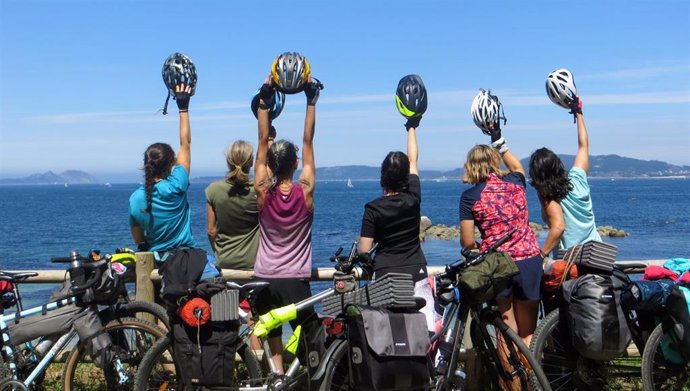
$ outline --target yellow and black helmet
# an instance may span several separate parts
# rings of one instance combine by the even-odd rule
[[[427,110],[427,92],[423,82],[419,75],[411,74],[402,78],[399,82],[396,93],[396,104],[399,112],[407,119],[421,116]]]
[[[311,74],[310,64],[304,56],[296,52],[285,52],[276,57],[271,67],[271,77],[277,89],[283,93],[290,94],[301,92],[308,81]]]

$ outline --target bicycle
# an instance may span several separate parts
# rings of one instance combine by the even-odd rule
[[[655,341],[659,340],[663,332],[654,330],[657,326],[654,322],[654,318],[658,316],[662,318],[666,315],[661,308],[651,313],[639,312],[621,305],[631,336],[631,343],[643,358],[641,363],[637,357],[631,357],[626,354],[613,360],[601,361],[586,358],[580,355],[572,344],[567,323],[561,316],[560,309],[556,308],[546,316],[536,328],[530,347],[535,356],[539,358],[548,379],[554,389],[565,390],[579,390],[602,389],[615,379],[641,379],[645,354],[652,360],[651,356],[657,352],[658,342],[651,343],[655,345],[649,353],[645,353],[648,349],[646,345],[653,335]],[[647,266],[643,264],[613,264],[613,272],[628,285],[631,281],[627,273],[643,270]],[[651,372],[658,373],[654,366],[648,363]],[[665,368],[658,369],[663,377]],[[654,375],[648,371],[648,376]]]
[[[163,329],[153,324],[132,317],[139,313],[149,313],[167,325],[167,315],[161,306],[145,302],[129,301],[125,290],[113,292],[109,306],[98,309],[94,304],[83,303],[85,297],[101,279],[110,259],[94,261],[93,256],[86,258],[73,251],[69,258],[72,284],[71,289],[47,304],[24,310],[19,285],[38,273],[16,273],[0,272],[0,279],[12,283],[17,312],[0,317],[0,326],[4,340],[0,357],[0,391],[40,389],[45,371],[63,349],[74,346],[68,351],[63,371],[64,390],[83,390],[87,385],[98,389],[121,390],[131,388],[135,368],[143,351],[165,333]],[[110,357],[105,366],[99,366],[87,359],[90,341],[81,341],[75,326],[76,317],[99,321],[110,338]],[[49,316],[58,315],[66,328],[39,330],[41,335],[33,335],[25,329],[36,321],[43,321],[43,315]],[[25,342],[15,344],[11,341],[21,327]],[[72,278],[72,274],[90,276],[82,285]],[[88,375],[81,383],[76,373],[87,371]],[[67,258],[54,258],[53,262],[65,262]],[[12,331],[10,326],[19,321]]]
[[[430,385],[438,391],[445,390],[462,390],[464,386],[464,374],[459,367],[460,356],[465,327],[469,317],[472,321],[470,328],[472,344],[478,352],[484,369],[488,372],[489,385],[491,390],[511,389],[514,375],[518,377],[521,389],[539,389],[547,391],[551,389],[541,368],[521,338],[504,323],[501,316],[491,303],[472,302],[460,299],[466,296],[458,282],[467,268],[478,264],[485,260],[486,256],[508,240],[514,231],[511,231],[487,250],[476,255],[464,250],[465,259],[446,266],[445,272],[436,276],[437,284],[437,298],[447,304],[441,330],[431,337],[432,344],[435,340],[449,348],[440,350],[439,364],[435,366]],[[325,371],[325,377],[321,390],[349,390],[348,371],[348,349],[347,340],[343,339],[330,346],[324,359],[328,362]],[[436,351],[432,349],[428,356],[431,366]],[[498,339],[505,341],[504,349],[499,344]],[[438,286],[445,286],[446,290],[439,290]],[[507,363],[512,368],[507,368],[503,363]]]
[[[673,324],[666,324],[662,321],[654,329],[648,338],[645,345],[641,365],[643,385],[645,390],[690,390],[690,361],[680,353],[681,351],[680,344],[682,343]]]
[[[295,358],[283,375],[279,374],[272,360],[267,359],[270,370],[269,376],[262,376],[259,362],[249,344],[249,337],[252,333],[261,339],[264,351],[264,358],[272,356],[266,337],[269,331],[282,326],[295,318],[297,312],[305,308],[309,308],[338,293],[348,290],[336,287],[316,294],[300,302],[276,309],[257,317],[253,326],[246,328],[240,332],[235,345],[236,351],[240,358],[240,367],[235,374],[235,386],[231,389],[244,391],[255,390],[280,390],[303,389],[306,374],[299,359]],[[180,371],[177,363],[173,361],[172,344],[170,337],[166,336],[153,345],[143,358],[135,378],[135,391],[157,390],[158,391],[185,390],[182,380],[177,375]],[[356,252],[356,248],[354,244],[348,257],[339,257],[341,249],[330,259],[336,263],[336,269],[345,275],[352,275],[354,268],[362,264],[361,259]],[[268,285],[268,282],[252,282],[242,285],[227,281],[227,288],[238,290],[240,299],[250,297],[255,290]],[[314,372],[313,380],[318,383],[325,370],[327,360],[325,355]],[[299,331],[295,331],[286,345],[286,349],[294,354],[299,340]],[[336,327],[331,317],[321,323],[328,329]],[[175,370],[171,371],[165,368],[171,364],[175,364]],[[326,343],[328,347],[330,340]]]

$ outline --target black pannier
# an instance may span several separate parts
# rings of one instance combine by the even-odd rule
[[[363,306],[351,305],[346,308],[347,319],[349,350],[350,386],[357,390],[426,390],[429,382],[429,369],[426,355],[430,345],[425,316],[421,313],[393,313],[385,309]]]
[[[235,349],[235,342],[238,337],[239,321],[211,321],[199,327],[191,327],[186,325],[178,317],[173,317],[172,323],[173,355],[181,374],[186,387],[199,386],[228,386],[233,384],[234,377]]]
[[[570,332],[572,345],[582,356],[596,360],[608,360],[622,356],[631,340],[631,336],[625,313],[621,307],[621,293],[627,286],[628,281],[626,276],[615,270],[612,275],[587,274],[576,279],[567,281],[562,284],[563,305],[561,309],[561,317],[565,316]]]

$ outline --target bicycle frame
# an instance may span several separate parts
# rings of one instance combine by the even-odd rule
[[[308,298],[297,303],[274,309],[260,316],[252,331],[251,329],[246,332],[252,332],[258,337],[262,339],[262,344],[264,351],[264,355],[268,357],[269,368],[272,373],[279,373],[278,369],[272,359],[272,353],[267,339],[263,338],[272,330],[282,326],[292,320],[295,319],[298,311],[311,307],[336,294],[336,290],[332,288],[316,294]],[[284,375],[288,379],[295,379],[301,363],[297,356],[290,365]],[[294,331],[290,339],[294,339],[298,331]],[[325,365],[325,360],[320,365]],[[256,388],[260,390],[266,388]]]
[[[17,368],[15,360],[15,352],[9,332],[9,326],[8,322],[19,319],[24,319],[33,315],[50,312],[74,303],[76,297],[72,296],[58,301],[49,303],[44,306],[35,307],[15,313],[4,315],[0,317],[0,331],[2,332],[3,346],[3,350],[7,359],[7,364],[12,372],[14,380],[17,380]],[[57,353],[78,334],[72,327],[69,332],[61,337],[41,360],[38,365],[27,378],[23,380],[24,384],[28,387],[39,376],[52,361]]]

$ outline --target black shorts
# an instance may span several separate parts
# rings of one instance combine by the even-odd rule
[[[543,272],[543,259],[541,254],[518,261],[514,261],[520,272],[520,273],[512,278],[511,285],[505,290],[499,294],[499,297],[507,298],[512,295],[519,300],[537,301],[541,299],[541,287]]]
[[[258,316],[266,313],[273,309],[281,307],[290,304],[294,304],[312,296],[309,279],[287,278],[280,279],[276,278],[258,278],[255,280],[270,282],[269,286],[262,288],[257,292],[254,304],[256,312],[252,316]],[[317,317],[312,307],[298,312],[296,320],[290,321],[293,331],[298,325],[303,324],[303,328],[308,328],[304,324],[309,324],[316,321]],[[282,335],[282,326],[269,332],[268,337],[277,337]]]

